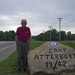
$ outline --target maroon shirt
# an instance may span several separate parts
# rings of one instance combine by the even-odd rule
[[[31,32],[29,27],[25,27],[25,29],[21,28],[23,27],[18,27],[16,33],[18,41],[21,41],[28,42],[29,38],[30,38]]]

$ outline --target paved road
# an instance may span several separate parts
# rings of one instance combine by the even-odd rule
[[[4,60],[5,59],[16,50],[15,43],[15,41],[0,41],[0,61]]]

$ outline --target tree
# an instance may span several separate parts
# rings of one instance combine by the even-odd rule
[[[9,31],[10,39],[12,41],[16,40],[15,39],[15,33],[12,29],[12,31]]]
[[[0,31],[0,41],[5,40],[5,36],[3,31]]]
[[[71,37],[71,31],[67,32],[67,40],[72,40]]]
[[[45,38],[44,36],[45,40],[45,41],[49,41],[50,39],[50,31],[46,31],[44,34]]]
[[[66,38],[66,32],[65,31],[61,31],[61,39],[63,42]]]
[[[15,39],[15,33],[12,29],[11,31],[5,31],[4,33],[6,42],[7,41],[14,41]]]
[[[55,40],[53,41],[58,40],[58,34],[56,29],[51,29],[53,30],[49,30],[44,33],[42,33],[37,36],[36,35],[36,40],[43,41],[50,41],[50,31],[51,33],[51,40]]]
[[[5,39],[6,41],[10,41],[11,40],[10,35],[8,31],[5,31],[4,36],[5,34]]]
[[[71,34],[71,40],[75,40],[75,34]]]
[[[43,33],[42,33],[37,36],[37,40],[41,41],[45,40],[43,38]]]
[[[58,34],[56,29],[52,29],[51,34],[51,39],[54,41],[58,40]]]

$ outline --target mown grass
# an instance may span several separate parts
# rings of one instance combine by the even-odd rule
[[[5,60],[1,62],[0,63],[0,75],[29,75],[29,69],[26,73],[22,71],[21,73],[17,73],[16,67],[17,55],[17,51],[14,52],[14,53],[9,56],[11,57],[9,57]],[[30,50],[32,50],[41,45],[43,42],[34,42],[36,41],[32,42],[31,47],[30,45]],[[71,47],[75,49],[75,43],[66,41],[62,42],[60,42]],[[58,75],[57,73],[56,75]],[[39,75],[40,75],[40,74],[39,73]]]
[[[32,50],[39,46],[43,43],[45,42],[35,41],[31,43],[30,50]]]
[[[17,73],[16,67],[17,55],[17,51],[14,52],[14,53],[10,55],[7,59],[1,62],[0,63],[0,75],[29,75],[29,72],[26,72],[26,73],[22,71],[21,73]],[[35,41],[31,43],[30,50],[32,50],[37,47],[41,45],[43,42],[35,42]]]
[[[61,43],[71,47],[75,49],[75,42],[68,41],[65,41],[61,42]]]

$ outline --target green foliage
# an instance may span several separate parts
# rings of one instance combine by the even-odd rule
[[[0,41],[3,40],[5,40],[5,36],[3,31],[0,31]]]
[[[69,32],[71,31],[67,32],[67,39],[70,40],[71,40],[71,32]]]
[[[55,29],[51,29],[53,30],[49,30],[44,33],[42,33],[36,36],[35,39],[35,40],[42,41],[50,41],[50,36],[51,38],[51,41],[59,41],[59,32]],[[65,31],[61,31],[61,41],[68,40],[75,40],[75,34],[71,34],[70,30],[68,33],[67,31],[67,35]],[[51,32],[51,36],[50,35]]]
[[[41,41],[50,41],[50,32],[51,34],[51,40],[54,41],[59,41],[59,32],[55,29],[51,29],[53,30],[49,30],[43,33],[40,33],[40,34],[36,36],[32,36],[32,40]],[[12,29],[11,31],[4,31],[6,32],[0,31],[0,41],[14,41],[15,39],[15,33]],[[61,31],[61,41],[68,40],[75,40],[75,34],[71,34],[71,31],[70,31],[66,33],[65,31]]]
[[[66,38],[66,36],[67,36],[65,31],[61,31],[61,39],[63,42]]]
[[[75,34],[71,34],[71,40],[75,40]]]
[[[52,28],[51,34],[51,36],[52,34],[51,39],[54,41],[58,40],[58,34],[57,30],[53,29]]]
[[[15,33],[12,29],[12,31],[4,31],[6,32],[0,31],[0,41],[14,41],[15,39]]]
[[[59,33],[56,29],[52,29],[52,30],[47,31],[44,33],[42,33],[37,36],[36,36],[35,40],[45,41],[49,41],[50,39],[50,32],[51,34],[51,40],[54,41],[58,41],[59,39]],[[66,32],[65,31],[61,31],[61,39],[62,41],[66,39]]]

